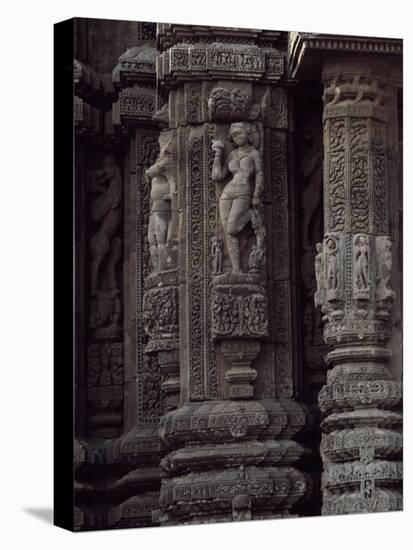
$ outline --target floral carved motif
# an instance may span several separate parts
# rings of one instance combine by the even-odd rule
[[[266,294],[262,287],[250,285],[238,285],[228,286],[224,285],[214,287],[211,306],[212,316],[212,332],[213,338],[242,336],[245,337],[260,337],[267,336],[268,332],[268,316],[267,312],[268,306]]]

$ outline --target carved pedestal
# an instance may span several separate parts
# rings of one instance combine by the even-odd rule
[[[254,397],[254,382],[257,377],[257,371],[251,365],[257,357],[261,347],[260,339],[268,337],[268,303],[265,285],[260,277],[255,275],[228,273],[224,275],[216,275],[213,280],[212,287],[212,322],[211,326],[212,338],[217,344],[218,353],[224,358],[224,362],[230,367],[225,373],[225,379],[229,388],[223,394],[230,399],[246,399]]]
[[[257,377],[257,371],[251,367],[252,362],[255,360],[260,350],[260,346],[259,342],[247,342],[235,339],[230,341],[225,341],[220,345],[219,350],[226,362],[231,367],[225,374],[225,378],[228,383],[228,395],[230,399],[245,399],[254,397],[253,383]]]
[[[392,155],[389,143],[394,129],[395,105],[395,91],[388,84],[387,67],[368,59],[351,58],[338,62],[331,61],[324,65],[324,149],[325,239],[319,246],[316,261],[318,288],[315,299],[323,314],[325,342],[329,345],[327,382],[320,392],[319,405],[324,416],[321,450],[324,468],[322,480],[323,496],[322,514],[350,513],[396,510],[402,507],[401,486],[401,384],[393,380],[386,365],[392,356],[387,344],[391,336],[391,308],[395,295],[390,286],[392,267],[391,237],[389,233],[389,196]]]
[[[177,273],[175,269],[174,271],[155,274],[147,278],[143,305],[145,330],[149,337],[149,341],[145,349],[146,354],[156,354],[162,377],[161,388],[165,401],[166,410],[174,409],[178,405],[180,385],[179,374],[179,321],[178,300]]]

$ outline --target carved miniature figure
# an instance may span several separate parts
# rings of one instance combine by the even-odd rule
[[[118,237],[114,237],[120,223],[121,216],[122,183],[120,170],[116,163],[115,158],[111,154],[106,156],[103,162],[103,169],[97,172],[100,195],[92,204],[92,219],[97,222],[101,220],[100,227],[91,240],[90,246],[92,258],[91,273],[91,291],[93,296],[98,292],[99,280],[99,271],[103,262],[109,254],[105,272],[107,280],[107,289],[111,290],[116,288],[115,268],[121,253],[121,239]]]
[[[172,221],[171,200],[172,191],[170,181],[170,169],[172,165],[172,155],[169,149],[169,142],[162,149],[154,165],[147,170],[145,174],[151,181],[151,193],[150,198],[151,202],[148,235],[151,259],[154,272],[163,271],[171,267],[172,260],[168,252],[168,248],[171,238]]]
[[[339,285],[338,262],[338,256],[337,246],[335,240],[331,238],[329,238],[326,243],[326,252],[327,274],[327,290],[337,290]]]
[[[369,246],[367,238],[361,234],[355,244],[355,282],[357,289],[362,290],[367,290],[369,287]]]
[[[119,298],[119,289],[115,289],[107,292],[99,292],[92,300],[90,306],[90,310],[89,325],[93,332],[95,338],[110,338],[118,336],[121,330],[119,324],[121,313],[121,302]]]
[[[222,273],[223,250],[223,244],[222,239],[215,238],[212,243],[212,249],[213,269],[213,273],[216,274]]]
[[[212,145],[215,156],[212,171],[212,179],[218,182],[224,180],[230,173],[233,177],[225,186],[220,198],[219,207],[221,220],[224,230],[226,242],[232,266],[232,272],[241,273],[240,250],[238,235],[250,222],[256,236],[256,244],[258,248],[264,250],[264,244],[265,232],[261,213],[263,184],[263,174],[261,156],[258,150],[252,144],[250,125],[246,123],[240,122],[231,124],[229,134],[236,147],[229,155],[226,161],[222,165],[222,154],[224,147],[223,141],[215,140]],[[251,178],[254,178],[255,187],[253,193],[251,187]]]
[[[163,127],[167,127],[169,122],[169,112],[168,107],[169,109],[168,103],[166,103],[156,111],[152,117],[159,125]]]
[[[346,101],[355,104],[365,101],[370,101],[375,105],[382,105],[389,96],[380,85],[378,79],[361,72],[353,75],[352,81],[345,81],[343,74],[338,74],[324,92],[324,98],[325,104],[331,106]]]
[[[317,253],[315,257],[315,273],[317,288],[314,298],[315,306],[322,305],[321,294],[323,290],[324,286],[324,264],[323,243],[316,243],[316,249]]]
[[[249,271],[252,273],[258,273],[262,264],[264,257],[264,246],[254,245],[251,250],[249,258]]]
[[[376,297],[377,301],[383,301],[394,297],[394,292],[390,286],[390,281],[392,269],[392,243],[388,237],[384,236],[385,237],[377,237],[376,242],[378,265],[377,278]]]

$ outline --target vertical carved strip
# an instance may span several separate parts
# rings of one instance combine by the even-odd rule
[[[291,397],[293,393],[293,356],[291,327],[290,278],[290,257],[289,242],[290,238],[289,221],[288,181],[287,166],[287,150],[285,133],[272,131],[271,138],[271,196],[272,234],[274,245],[272,249],[272,276],[274,281],[272,289],[273,316],[272,325],[274,329],[273,338],[275,350],[275,387],[276,395],[280,397]]]
[[[123,213],[123,177],[118,162],[112,154],[108,154],[103,159],[99,168],[89,169],[88,187],[91,218],[89,228],[90,277],[89,286],[91,297],[90,301],[87,361],[87,370],[88,402],[91,410],[88,419],[89,434],[95,437],[116,437],[120,433],[123,417],[123,351],[121,318],[123,297],[121,289],[121,271],[119,267],[120,260],[123,255],[122,223]]]
[[[202,160],[203,142],[201,138],[195,137],[188,143],[187,156],[187,181],[186,194],[187,198],[186,211],[187,224],[186,229],[186,244],[187,248],[186,267],[186,300],[188,311],[188,323],[187,330],[191,333],[187,343],[186,361],[189,366],[189,394],[190,400],[201,400],[205,398],[204,385],[205,381],[204,374],[205,335],[203,331],[203,313],[205,309],[202,274],[203,258],[202,250],[205,240],[203,217],[204,207],[202,203],[203,196],[202,181],[202,170],[203,164]]]
[[[136,200],[138,214],[136,218],[136,284],[137,288],[136,297],[136,346],[137,412],[138,424],[152,424],[156,422],[161,412],[159,407],[160,393],[160,377],[159,368],[156,358],[145,355],[145,348],[148,342],[148,338],[142,321],[144,317],[143,305],[144,297],[144,281],[149,274],[150,258],[148,240],[148,231],[150,204],[150,187],[144,176],[145,170],[154,164],[159,151],[157,131],[149,130],[136,130],[137,193]],[[151,408],[157,411],[155,416]]]
[[[289,262],[288,199],[287,176],[286,137],[284,133],[273,131],[271,143],[271,171],[272,175],[271,184],[271,188],[273,232],[272,234],[274,241],[278,245],[274,248],[273,273],[274,280],[284,280],[289,278]]]
[[[350,144],[349,148],[350,162],[350,195],[348,203],[351,210],[348,214],[348,219],[352,221],[350,230],[354,232],[367,232],[369,225],[369,214],[372,209],[370,208],[369,185],[368,153],[367,148],[368,141],[367,134],[367,120],[359,118],[349,118],[349,132]]]
[[[345,172],[345,124],[343,119],[339,118],[328,123],[327,127],[329,131],[328,138],[328,147],[326,151],[326,164],[327,168],[325,176],[325,180],[330,182],[326,195],[328,217],[326,218],[325,231],[340,231],[344,229],[345,215],[346,211],[345,188],[345,181],[346,177]]]
[[[217,200],[216,185],[211,176],[212,172],[213,155],[211,145],[215,130],[214,125],[206,124],[204,127],[204,175],[205,179],[204,184],[204,202],[205,206],[204,227],[205,234],[204,259],[204,291],[206,298],[205,319],[204,332],[206,340],[205,345],[205,371],[207,374],[207,399],[218,399],[218,360],[216,352],[216,345],[209,336],[211,333],[211,309],[209,305],[211,302],[211,286],[212,276],[211,253],[213,242],[216,236],[217,216]]]

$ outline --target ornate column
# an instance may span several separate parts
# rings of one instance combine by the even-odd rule
[[[401,484],[402,477],[401,384],[393,379],[388,366],[392,354],[388,344],[392,334],[392,306],[395,296],[392,286],[392,226],[397,221],[391,218],[390,202],[394,171],[397,118],[397,96],[389,76],[390,65],[370,57],[335,55],[325,61],[322,75],[324,86],[324,240],[317,247],[315,269],[318,286],[315,296],[315,304],[321,307],[324,323],[324,338],[329,347],[327,382],[319,394],[319,404],[323,415],[321,452],[324,468],[322,480],[323,498],[322,514],[353,513],[398,510],[402,507]]]
[[[124,306],[123,315],[124,337],[124,428],[121,436],[106,445],[105,459],[110,477],[107,481],[106,496],[108,504],[107,527],[135,527],[152,525],[152,511],[158,508],[160,480],[159,464],[161,453],[158,432],[158,422],[164,408],[161,387],[161,370],[151,337],[144,328],[146,282],[151,272],[148,227],[150,223],[151,186],[146,172],[154,164],[159,152],[159,131],[157,122],[153,120],[157,102],[155,84],[155,60],[158,53],[154,45],[155,27],[152,23],[152,33],[139,43],[122,54],[112,74],[113,85],[116,96],[107,124],[122,142],[125,151],[124,158],[125,187],[124,200],[124,257],[123,270]]]
[[[294,260],[289,248],[291,225],[289,210],[294,207],[288,172],[289,131],[287,94],[284,88],[284,59],[285,37],[281,33],[158,24],[158,48],[163,52],[156,63],[159,91],[167,102],[164,113],[172,140],[172,180],[176,182],[179,306],[180,399],[178,408],[165,414],[160,420],[160,434],[167,453],[161,464],[163,475],[160,497],[160,521],[162,525],[289,516],[294,506],[310,490],[307,476],[294,465],[306,452],[293,438],[307,422],[304,410],[293,398],[297,390],[294,318]]]

